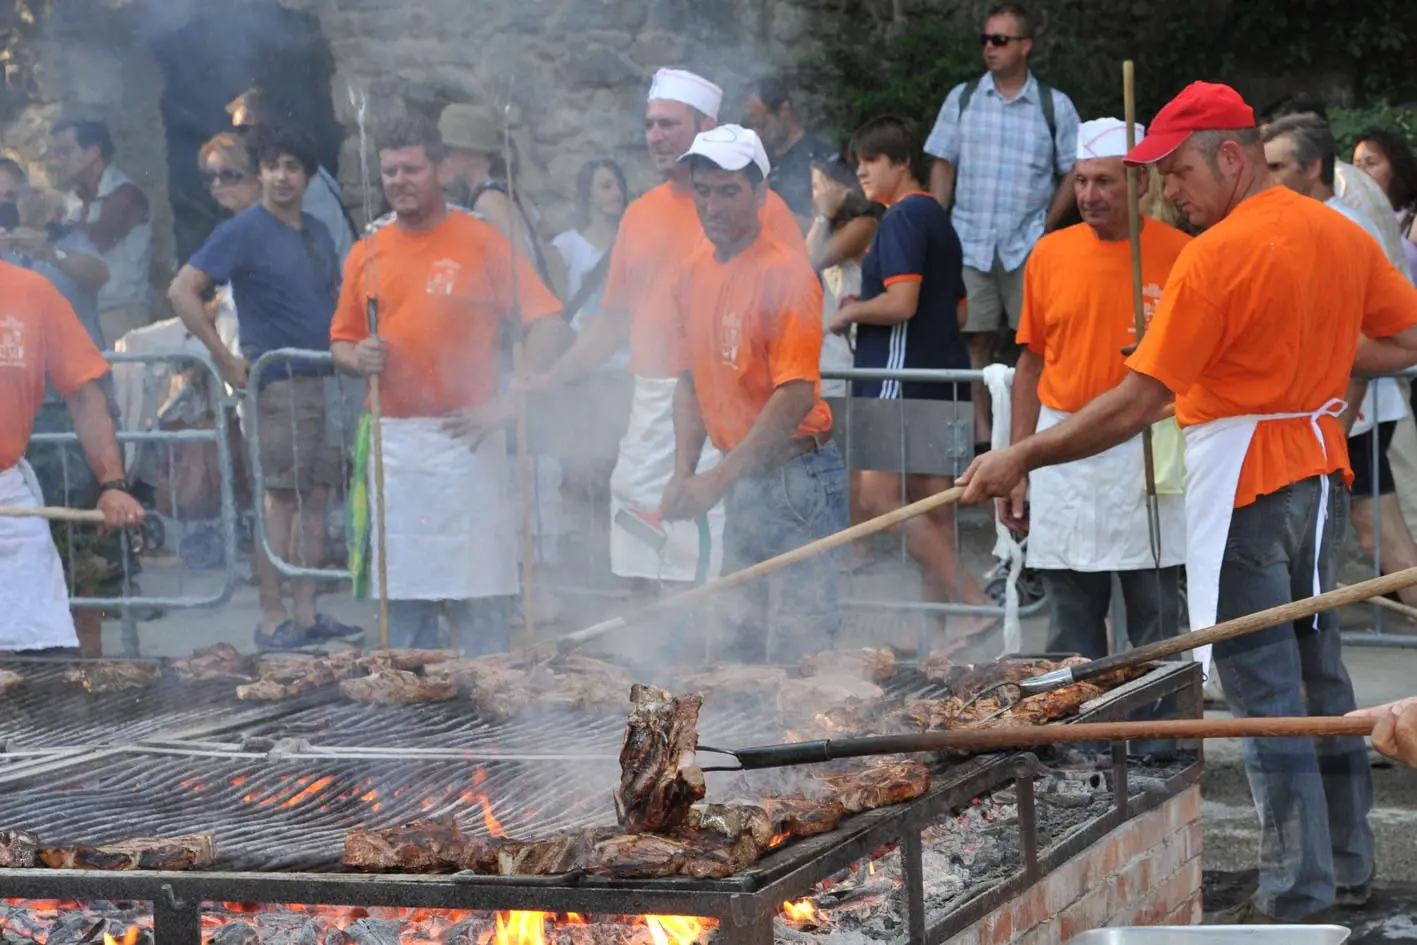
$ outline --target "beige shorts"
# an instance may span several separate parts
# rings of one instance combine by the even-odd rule
[[[327,436],[325,383],[322,377],[296,377],[291,379],[270,381],[258,393],[259,431],[259,452],[265,488],[306,491],[315,487],[335,485],[340,479],[342,457],[338,449],[330,444]]]
[[[964,333],[998,332],[1006,327],[1015,331],[1020,324],[1025,264],[1006,272],[996,254],[993,268],[987,272],[964,266],[963,278],[967,296],[966,322],[962,329]]]

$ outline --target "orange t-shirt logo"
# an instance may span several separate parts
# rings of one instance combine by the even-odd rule
[[[718,328],[718,339],[720,351],[720,359],[723,366],[737,368],[742,334],[741,317],[732,311],[721,316]]]
[[[461,267],[458,263],[450,259],[441,259],[431,265],[425,292],[430,295],[449,297],[453,295]]]
[[[0,367],[15,367],[22,368],[26,366],[24,342],[24,323],[13,316],[7,316],[0,320]]]

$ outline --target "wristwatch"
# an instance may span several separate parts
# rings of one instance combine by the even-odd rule
[[[100,484],[100,492],[111,491],[118,491],[126,493],[130,493],[130,487],[128,482],[124,477],[106,481]]]

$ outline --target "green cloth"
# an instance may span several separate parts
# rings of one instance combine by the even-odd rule
[[[355,439],[352,478],[346,502],[346,527],[348,563],[352,578],[353,592],[356,599],[367,599],[369,595],[369,570],[371,530],[371,510],[367,475],[372,438],[372,421],[369,413],[360,415]]]

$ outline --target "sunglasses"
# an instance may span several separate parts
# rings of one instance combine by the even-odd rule
[[[1011,42],[1016,41],[1020,41],[1026,38],[1022,36],[1012,36],[1005,34],[981,34],[981,44],[1001,48],[1006,46]]]
[[[217,183],[230,184],[238,183],[247,179],[247,175],[241,172],[229,169],[225,169],[217,171],[205,171],[200,175],[209,188]]]

